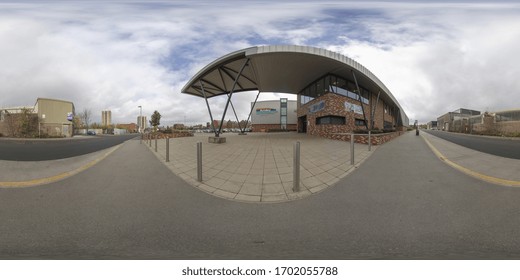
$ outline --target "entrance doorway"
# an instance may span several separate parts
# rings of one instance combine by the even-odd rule
[[[298,118],[298,133],[306,133],[307,131],[307,117],[306,115]]]

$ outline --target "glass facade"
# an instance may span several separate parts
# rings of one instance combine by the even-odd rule
[[[516,121],[520,121],[520,110],[517,111],[501,112],[496,113],[495,116],[495,121],[497,122]]]
[[[287,129],[287,98],[281,98],[280,101],[280,119],[281,129],[283,130]]]
[[[314,98],[319,97],[327,93],[333,93],[351,98],[355,100],[360,100],[360,96],[357,89],[355,83],[346,79],[339,77],[335,75],[330,74],[315,81],[309,85],[301,91],[301,98],[300,100],[301,104],[305,104],[313,100]],[[362,87],[360,87],[361,95],[361,102],[368,105],[370,101],[369,100],[370,95],[369,91]]]

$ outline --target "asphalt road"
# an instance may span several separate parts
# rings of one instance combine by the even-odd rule
[[[73,177],[43,186],[19,189],[0,189],[0,258],[7,259],[510,259],[520,259],[520,189],[495,186],[464,175],[438,160],[421,138],[409,133],[383,145],[358,169],[336,185],[306,199],[284,203],[266,204],[241,203],[217,198],[188,185],[170,171],[145,147],[136,140],[129,141],[100,163]]]
[[[72,157],[86,154],[112,147],[137,136],[136,134],[128,134],[130,135],[106,136],[95,136],[80,138],[32,140],[27,139],[13,140],[0,139],[0,160],[23,161],[39,161],[60,159]]]
[[[426,132],[446,140],[465,147],[482,152],[502,157],[516,159],[520,159],[520,140],[501,139],[494,137],[486,137],[456,133],[434,130],[421,130],[421,132]]]

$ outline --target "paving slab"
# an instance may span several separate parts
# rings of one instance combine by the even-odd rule
[[[369,153],[367,145],[355,144],[355,166],[350,165],[350,142],[346,142],[327,139],[295,133],[250,133],[242,137],[235,134],[224,134],[227,143],[219,144],[210,144],[207,140],[209,134],[197,134],[193,137],[178,138],[170,139],[170,162],[165,162],[166,154],[166,141],[162,139],[158,140],[158,149],[155,153],[155,146],[144,143],[171,171],[193,186],[219,197],[244,202],[281,202],[304,198],[312,194],[321,192],[334,185],[342,178],[346,176],[378,149],[374,145]],[[296,141],[300,142],[301,155],[300,162],[300,192],[296,193],[292,192],[293,172],[293,146]],[[203,142],[203,182],[197,182],[196,161],[196,142]]]

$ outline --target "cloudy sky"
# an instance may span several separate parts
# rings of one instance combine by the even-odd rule
[[[427,122],[446,112],[462,107],[486,111],[520,108],[520,5],[512,1],[404,1],[400,2],[390,1],[217,1],[163,1],[0,1],[0,107],[33,105],[37,97],[57,98],[73,101],[78,112],[88,107],[94,113],[94,121],[100,121],[101,110],[110,109],[115,123],[135,122],[141,105],[145,116],[157,109],[162,115],[162,124],[168,125],[176,122],[205,123],[209,118],[203,99],[180,93],[181,89],[192,76],[211,61],[230,52],[256,45],[286,44],[307,45],[328,49],[353,58],[372,71],[390,89],[412,121]],[[240,118],[246,118],[256,93],[234,95],[233,100]],[[214,98],[209,101],[217,118],[221,117],[225,99]],[[262,93],[261,100],[278,98],[280,94]],[[233,119],[229,112],[226,119]]]

